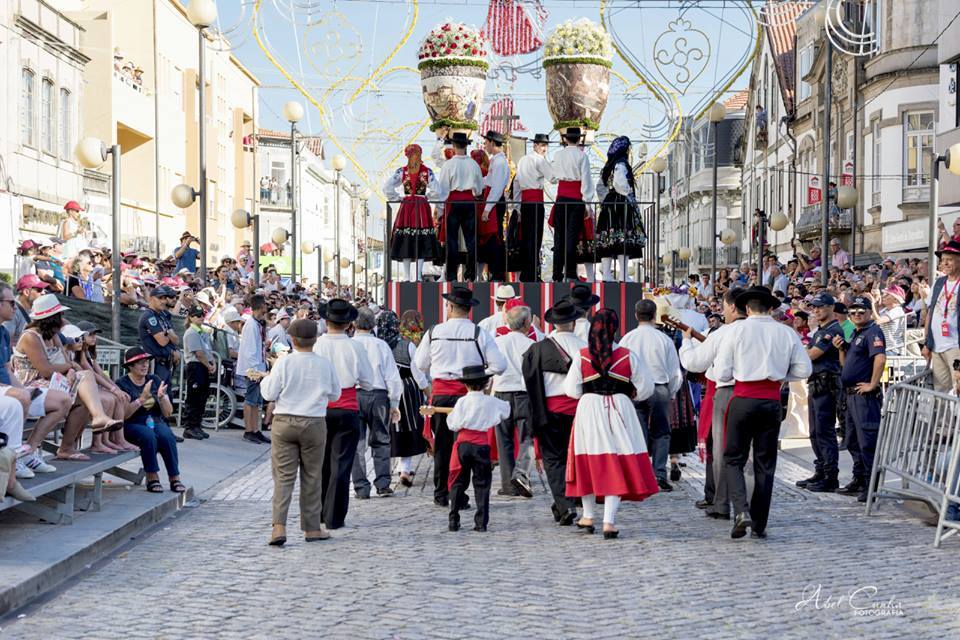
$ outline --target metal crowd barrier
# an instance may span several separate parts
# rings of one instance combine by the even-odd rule
[[[960,430],[960,397],[932,390],[932,371],[926,370],[889,387],[886,392],[877,446],[868,494],[866,514],[871,515],[881,499],[917,500],[926,503],[938,513],[938,522],[934,542],[936,548],[942,541],[960,531],[960,522],[944,520],[949,505],[960,505],[960,495],[957,484]],[[901,479],[900,487],[891,487],[884,484],[889,475]]]
[[[97,362],[111,380],[116,380],[126,373],[122,366],[123,356],[128,346],[113,341],[100,335],[97,341],[97,353],[96,358]]]

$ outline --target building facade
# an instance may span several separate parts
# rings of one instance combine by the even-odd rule
[[[936,150],[939,154],[943,154],[952,146],[960,143],[960,101],[958,101],[958,84],[960,80],[960,19],[956,17],[960,8],[954,0],[940,0],[938,24],[947,29],[938,39],[938,61],[940,72],[939,95],[939,118],[937,131]],[[940,175],[940,208],[941,217],[947,229],[951,229],[953,220],[960,216],[960,177],[941,168]],[[960,163],[960,158],[955,158],[956,162]]]

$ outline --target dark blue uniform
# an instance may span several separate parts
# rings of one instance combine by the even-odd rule
[[[842,339],[844,335],[840,324],[835,320],[817,330],[810,340],[810,348],[817,348],[823,352],[821,356],[813,361],[813,373],[808,383],[810,394],[808,409],[811,445],[815,456],[815,470],[817,475],[835,480],[838,473],[838,459],[839,455],[836,432],[838,398],[840,393],[839,377],[841,372],[840,353],[833,344],[834,338],[838,336]]]
[[[161,347],[153,336],[166,330],[173,331],[170,314],[163,312],[158,312],[148,308],[141,315],[138,326],[140,342],[143,349],[154,358],[154,374],[170,386],[170,382],[172,365],[171,356],[178,349],[171,343]]]
[[[866,487],[871,474],[881,418],[882,394],[879,388],[872,393],[860,395],[856,391],[856,385],[861,382],[869,384],[873,372],[874,358],[885,355],[885,339],[880,327],[871,321],[868,325],[855,330],[847,350],[841,376],[841,381],[847,395],[846,430],[846,446],[853,459],[853,477]]]

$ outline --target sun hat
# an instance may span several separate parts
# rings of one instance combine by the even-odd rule
[[[50,317],[63,312],[69,310],[70,308],[62,304],[58,298],[52,294],[45,294],[38,297],[33,303],[29,315],[32,320],[38,320]]]

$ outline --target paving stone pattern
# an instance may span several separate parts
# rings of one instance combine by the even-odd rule
[[[490,532],[446,532],[446,511],[433,505],[429,458],[419,459],[416,486],[393,497],[352,500],[347,525],[326,542],[305,543],[297,532],[296,499],[291,514],[287,547],[269,548],[271,480],[268,461],[206,495],[203,506],[183,513],[16,620],[5,622],[1,638],[375,638],[379,639],[668,637],[751,638],[960,638],[960,600],[955,559],[959,541],[950,539],[939,551],[932,548],[932,532],[889,506],[868,519],[853,498],[811,495],[790,485],[805,470],[782,457],[767,540],[730,540],[728,523],[708,519],[691,504],[701,494],[703,467],[689,455],[683,477],[674,493],[657,495],[644,503],[625,503],[620,512],[621,539],[610,541],[553,524],[543,483],[537,482],[533,500],[492,498]]]

